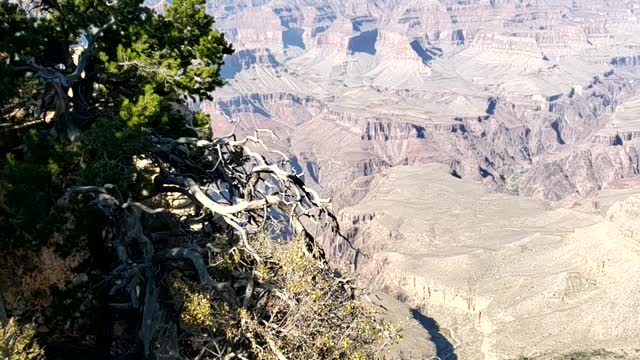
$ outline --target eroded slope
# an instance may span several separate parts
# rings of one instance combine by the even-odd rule
[[[283,140],[279,145],[297,158],[301,169],[312,169],[326,193],[337,195],[341,205],[355,202],[339,190],[355,179],[399,164],[444,163],[460,177],[482,181],[495,190],[510,191],[553,201],[590,196],[617,179],[635,177],[640,173],[635,141],[638,124],[630,113],[616,115],[619,105],[629,102],[626,109],[631,109],[638,96],[640,29],[637,1],[424,1],[343,1],[325,0],[303,1],[250,1],[210,0],[207,7],[239,51],[227,60],[225,72],[230,84],[202,107],[214,117],[213,127],[218,131],[228,131],[234,122],[240,121],[239,129],[249,132],[256,128],[275,128]]]
[[[342,220],[361,250],[352,263],[372,287],[385,289],[406,299],[410,304],[438,321],[455,347],[456,355],[463,359],[509,359],[519,355],[560,354],[565,352],[603,349],[635,351],[640,330],[640,318],[636,315],[640,300],[638,296],[640,259],[640,198],[636,195],[615,203],[603,217],[596,208],[550,209],[537,200],[528,200],[508,195],[488,193],[481,185],[451,177],[442,164],[416,167],[398,167],[376,175],[370,185],[369,194],[357,205],[342,211]]]

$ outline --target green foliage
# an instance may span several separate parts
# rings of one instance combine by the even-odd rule
[[[21,154],[19,161],[14,154],[7,154],[1,170],[3,185],[3,202],[8,205],[0,218],[0,224],[11,236],[4,241],[15,241],[24,246],[40,246],[47,242],[51,233],[55,232],[56,227],[63,224],[59,215],[54,210],[56,199],[62,196],[64,186],[68,185],[70,176],[73,172],[73,152],[72,147],[64,146],[58,141],[42,141],[35,131],[30,131],[25,138],[26,151]]]
[[[38,19],[28,16],[27,12],[16,4],[3,1],[0,5],[0,104],[7,103],[7,101],[18,95],[30,95],[26,83],[35,80],[26,76],[23,72],[16,70],[14,65],[23,64],[29,58],[44,61],[48,56],[52,60],[59,58],[59,54],[48,53],[53,43],[60,43],[54,22],[46,18]]]
[[[140,128],[147,127],[152,124],[153,121],[157,119],[160,114],[161,97],[155,93],[151,85],[145,85],[144,94],[138,97],[137,101],[134,105],[127,99],[124,100],[120,111],[120,118],[125,121],[128,127],[133,128]],[[167,123],[166,117],[165,117],[159,121]]]
[[[58,233],[66,226],[68,213],[77,211],[80,204],[70,207],[68,203],[64,209],[57,204],[59,200],[70,186],[80,186],[100,184],[113,184],[125,194],[138,194],[152,185],[149,174],[135,167],[132,161],[134,155],[140,153],[143,147],[142,134],[139,130],[131,130],[106,121],[99,121],[83,135],[79,142],[71,142],[61,138],[51,138],[45,137],[32,130],[25,136],[25,151],[20,153],[20,160],[12,153],[7,154],[1,170],[4,196],[1,197],[6,205],[0,215],[0,225],[11,235],[5,239],[5,245],[34,248],[45,245],[50,242],[52,233]],[[81,235],[86,229],[78,227],[72,230]],[[68,237],[67,245],[77,242],[74,237]]]
[[[16,85],[15,80],[10,74],[11,70],[7,64],[0,58],[0,102],[4,102],[16,95],[16,91],[18,87]],[[10,55],[6,55],[7,57]]]
[[[150,187],[149,174],[135,167],[133,159],[144,151],[144,134],[152,130],[168,136],[194,135],[185,125],[190,124],[198,128],[209,121],[201,112],[190,116],[184,98],[208,98],[211,91],[223,84],[219,74],[223,56],[233,51],[222,35],[213,28],[213,19],[204,12],[204,1],[175,1],[164,17],[142,6],[142,0],[120,0],[110,5],[100,0],[67,0],[60,3],[61,13],[51,8],[47,16],[33,17],[17,4],[0,2],[0,58],[0,97],[5,107],[0,106],[0,122],[11,122],[9,115],[19,109],[22,114],[34,115],[35,109],[26,105],[39,95],[48,100],[57,95],[48,87],[40,88],[32,63],[68,78],[68,83],[60,83],[61,93],[67,95],[66,85],[74,91],[74,98],[62,99],[68,103],[65,113],[59,115],[84,131],[72,141],[63,137],[51,137],[45,128],[22,135],[24,146],[4,154],[0,160],[0,226],[7,226],[11,235],[4,244],[42,245],[46,243],[59,218],[55,203],[69,186],[113,184],[126,196],[136,196]],[[80,45],[80,34],[87,34],[86,40],[96,44],[87,58],[82,76],[72,76],[77,66],[71,59],[70,45]],[[54,125],[58,130],[66,123],[60,120]],[[52,103],[47,111],[54,111]]]
[[[12,318],[5,324],[0,324],[0,359],[7,360],[44,360],[44,352],[37,343],[34,338],[36,332],[33,326],[29,325],[22,327],[18,324],[16,320]]]
[[[47,46],[55,34],[53,22],[49,19],[37,19],[29,16],[25,10],[14,3],[4,2],[0,6],[0,51],[6,54],[9,62],[18,62],[27,57],[42,58],[46,55]]]

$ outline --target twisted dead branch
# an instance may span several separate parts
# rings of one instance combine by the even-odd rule
[[[270,152],[258,136],[266,131],[257,131],[254,135],[238,140],[232,135],[212,139],[151,137],[149,152],[141,156],[151,160],[156,172],[153,191],[144,199],[125,198],[113,185],[76,187],[69,190],[64,200],[79,194],[90,194],[90,205],[99,210],[108,218],[113,227],[108,240],[118,260],[114,263],[110,278],[109,302],[114,312],[138,309],[142,315],[140,339],[146,358],[154,358],[158,345],[167,341],[161,336],[176,336],[174,332],[161,333],[159,329],[177,329],[175,317],[168,316],[165,295],[169,290],[165,278],[177,272],[213,297],[221,299],[225,306],[263,312],[257,320],[261,325],[259,338],[255,328],[241,337],[251,345],[243,350],[221,341],[216,343],[218,358],[251,358],[250,353],[269,352],[278,359],[286,359],[276,340],[286,332],[304,338],[289,322],[301,320],[300,300],[280,284],[271,283],[270,278],[278,274],[283,264],[256,239],[273,238],[297,244],[303,255],[319,272],[332,276],[323,250],[305,224],[311,224],[321,231],[338,231],[338,223],[331,211],[330,200],[321,198],[317,192],[307,187],[282,153]],[[328,304],[340,297],[339,305],[354,295],[350,281],[339,279],[322,292]],[[178,225],[169,230],[156,230],[149,223],[162,216],[179,217]],[[172,207],[167,200],[178,195],[195,207]],[[223,277],[218,270],[225,259],[233,259],[235,265]],[[211,358],[213,352],[204,345],[198,351],[197,358]],[[257,149],[281,157],[278,163],[272,162]]]

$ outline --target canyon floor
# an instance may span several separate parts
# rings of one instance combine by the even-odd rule
[[[518,355],[537,356],[599,349],[634,350],[640,331],[640,297],[633,289],[640,287],[640,245],[637,241],[640,225],[640,189],[612,191],[571,208],[551,209],[538,200],[488,192],[482,185],[450,176],[445,165],[433,165],[396,167],[375,176],[368,194],[360,203],[342,211],[343,221],[357,230],[361,254],[355,267],[369,286],[387,290],[438,322],[461,359],[486,358],[514,358]]]
[[[408,348],[417,349],[423,337],[424,352],[412,358],[474,359],[557,358],[639,358],[640,311],[640,1],[570,0],[259,0],[207,0],[207,8],[236,49],[222,70],[229,83],[199,106],[212,117],[213,133],[255,134],[256,129],[272,129],[278,138],[259,133],[268,145],[289,154],[293,169],[333,201],[347,235],[358,248],[356,252],[337,240],[326,245],[336,259],[351,266],[371,291],[382,291],[407,303],[381,306],[397,309],[389,316],[424,325],[425,330],[408,336]],[[160,8],[163,1],[146,4]]]

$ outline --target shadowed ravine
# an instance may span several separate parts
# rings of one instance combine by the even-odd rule
[[[455,348],[444,335],[440,332],[440,328],[438,324],[435,320],[424,315],[415,309],[411,309],[411,313],[414,319],[418,321],[429,334],[436,347],[436,355],[443,360],[457,360],[458,358],[455,352]]]

